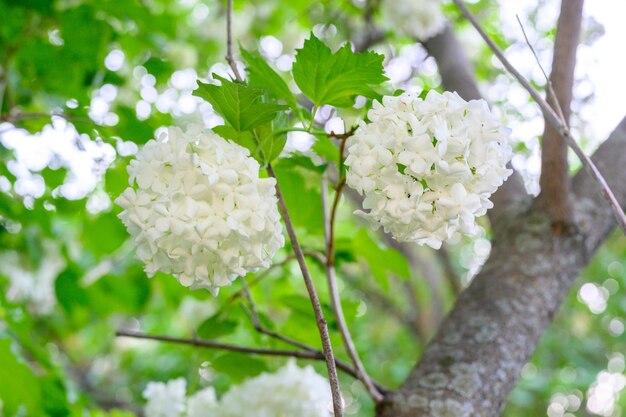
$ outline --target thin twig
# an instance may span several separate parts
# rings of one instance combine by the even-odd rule
[[[341,335],[347,352],[353,364],[357,371],[359,380],[361,381],[372,398],[376,403],[380,403],[383,399],[383,395],[377,390],[367,372],[360,358],[345,319],[337,287],[335,266],[334,261],[334,226],[338,205],[341,195],[341,189],[346,180],[340,172],[340,180],[339,185],[335,191],[335,195],[330,214],[328,213],[326,191],[327,193],[326,181],[322,179],[322,213],[325,227],[324,228],[326,244],[326,255],[327,261],[325,269],[329,291],[331,298],[331,303],[339,330]],[[343,147],[346,139],[343,139],[340,155],[340,160],[343,160]]]
[[[62,118],[68,121],[89,124],[100,128],[107,127],[101,125],[90,119],[79,117],[73,115],[69,115],[61,112],[39,112],[25,113],[17,112],[19,113],[9,114],[2,116],[1,120],[7,122],[13,123],[17,123],[23,120],[31,119],[50,118],[57,117]]]
[[[415,315],[410,312],[406,312],[396,304],[393,300],[386,296],[384,292],[365,283],[362,277],[356,277],[344,271],[342,275],[343,281],[347,283],[351,287],[360,294],[362,298],[371,303],[374,307],[391,316],[410,330],[412,335],[419,341],[423,340],[422,336],[419,330],[419,325],[416,313]]]
[[[248,287],[244,279],[242,277],[241,280],[245,297],[247,300],[249,305],[249,309],[242,303],[242,307],[250,319],[256,331],[283,342],[307,351],[317,351],[317,350],[307,345],[289,337],[281,335],[266,328],[261,324],[258,314],[258,311],[255,303],[251,295]]]
[[[305,257],[295,233],[295,229],[291,221],[281,189],[277,181],[276,186],[276,194],[280,211],[283,219],[295,254],[302,273],[309,296],[314,312],[322,344],[324,356],[326,360],[328,374],[333,400],[334,417],[343,417],[343,409],[341,396],[333,352],[326,320],[311,276],[305,261]],[[268,175],[276,179],[276,175],[270,163],[267,167]]]
[[[239,81],[244,81],[240,74],[235,61],[233,57],[232,48],[232,20],[233,0],[227,0],[227,29],[227,54],[225,58],[227,62],[231,68],[235,77]]]
[[[249,287],[253,287],[267,277],[272,270],[277,269],[285,265],[289,262],[296,259],[296,255],[290,255],[286,257],[286,258],[279,262],[274,263],[268,268],[264,270],[258,274],[248,283],[246,281]],[[325,255],[317,251],[305,250],[303,252],[305,256],[311,257],[315,259],[322,265],[326,264],[326,259]],[[244,290],[242,289],[232,294],[228,299],[226,303],[231,303],[235,301],[240,297],[244,295]]]
[[[617,221],[623,232],[626,234],[626,216],[614,194],[608,185],[605,179],[591,159],[584,152],[577,143],[570,135],[569,129],[566,125],[562,124],[559,117],[538,91],[534,89],[530,83],[515,68],[507,59],[499,48],[495,43],[483,29],[478,21],[467,8],[462,0],[453,0],[462,13],[471,23],[504,66],[518,81],[529,93],[539,106],[547,121],[556,129],[560,136],[574,152],[577,156],[585,169],[595,180],[601,188],[602,194],[609,203]]]
[[[325,361],[324,352],[316,351],[288,350],[278,349],[257,348],[216,342],[208,340],[181,338],[159,335],[148,334],[134,331],[118,330],[115,336],[150,340],[188,345],[211,349],[217,349],[246,354],[255,354],[267,356],[293,357],[301,359]],[[350,365],[340,360],[335,360],[336,367],[345,373],[357,379],[357,372]]]
[[[540,60],[536,52],[529,39],[521,21],[518,15],[516,13],[516,18],[521,29],[527,45],[532,53],[546,81],[547,90],[549,95],[553,98],[555,105],[557,113],[563,125],[570,126],[564,114],[551,81],[542,65]]]

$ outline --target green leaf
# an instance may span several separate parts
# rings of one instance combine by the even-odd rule
[[[250,151],[250,155],[256,159],[262,167],[267,165],[279,156],[286,143],[286,135],[274,136],[271,123],[257,127],[252,131],[239,132],[230,126],[217,126],[213,128],[215,132],[226,139],[232,140]]]
[[[42,401],[42,405],[47,414],[52,417],[67,417],[70,413],[66,390],[63,381],[59,378],[52,376],[47,376],[41,379]]]
[[[254,153],[258,145],[251,131],[247,131],[243,132],[238,131],[231,126],[222,125],[220,126],[215,126],[212,130],[219,135],[226,139],[231,140],[248,149],[251,155]]]
[[[236,321],[225,318],[223,313],[218,313],[204,321],[197,327],[197,332],[200,337],[207,340],[212,340],[225,335],[233,333],[236,329],[238,324]]]
[[[350,44],[346,44],[334,54],[325,44],[311,33],[310,39],[305,40],[303,48],[297,50],[296,60],[293,66],[294,79],[299,88],[318,106],[324,104],[340,107],[351,107],[353,103],[353,96],[360,95],[370,97],[377,96],[372,87],[387,80],[383,73],[383,56],[379,54],[369,51],[358,53],[352,52]]]
[[[89,301],[87,292],[79,284],[79,275],[74,268],[70,267],[61,273],[57,278],[55,282],[55,293],[60,305],[69,313],[84,315],[89,306]]]
[[[97,256],[109,255],[119,248],[128,238],[128,234],[122,222],[107,213],[104,213],[97,216],[86,218],[83,224],[83,228],[81,238],[85,248],[91,251]]]
[[[263,167],[270,163],[279,156],[285,145],[287,138],[285,134],[274,136],[271,124],[267,124],[259,127],[253,133],[254,136],[258,144],[252,155],[256,159],[260,162]]]
[[[199,86],[193,94],[208,101],[233,129],[238,132],[249,131],[261,125],[271,122],[276,116],[279,111],[285,110],[287,106],[262,101],[263,95],[263,90],[251,87],[245,84],[238,82],[233,82],[214,74],[212,76],[220,81],[222,85],[209,84],[198,82]]]
[[[403,279],[408,279],[410,276],[410,268],[407,261],[397,250],[390,248],[382,248],[373,240],[365,229],[362,229],[357,232],[352,241],[352,249],[354,253],[366,261],[372,274],[379,285],[384,289],[389,289],[388,273],[392,273]]]
[[[248,65],[246,69],[248,73],[249,82],[250,86],[268,91],[272,97],[283,100],[293,109],[297,109],[297,103],[293,94],[285,82],[278,73],[272,69],[269,65],[260,55],[252,53],[242,48],[241,53]]]
[[[333,144],[333,142],[327,137],[317,137],[311,149],[316,153],[321,156],[327,161],[334,162],[338,161],[339,157],[339,148]]]
[[[224,373],[231,377],[235,383],[247,378],[252,377],[268,370],[266,363],[263,361],[242,353],[228,352],[212,361],[212,366],[215,371]]]
[[[30,412],[20,415],[41,415],[38,413],[41,396],[41,390],[37,379],[31,369],[16,358],[11,349],[11,341],[8,339],[0,339],[0,382],[0,399],[3,403],[3,411],[8,416],[15,415],[21,409],[25,409]]]
[[[292,220],[297,228],[303,228],[308,234],[321,236],[323,233],[323,223],[321,207],[321,196],[319,191],[319,187],[311,186],[311,184],[317,184],[319,180],[319,175],[309,170],[301,170],[297,169],[286,159],[281,159],[273,166]]]

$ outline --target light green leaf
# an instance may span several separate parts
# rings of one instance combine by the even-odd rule
[[[278,73],[276,73],[262,57],[257,54],[252,53],[242,48],[241,53],[248,65],[246,69],[248,73],[249,83],[252,87],[268,91],[271,96],[277,99],[283,100],[293,109],[297,109],[297,103],[293,94],[285,82]]]
[[[239,132],[249,131],[261,125],[271,122],[276,116],[278,112],[287,109],[287,106],[262,101],[263,95],[263,90],[251,87],[243,83],[230,81],[213,73],[214,78],[218,79],[222,85],[215,85],[198,82],[199,86],[193,94],[208,101],[219,114],[223,116],[226,122],[234,129]]]
[[[257,143],[253,136],[252,132],[248,131],[241,132],[236,130],[232,126],[223,125],[217,126],[212,129],[214,132],[226,139],[231,140],[240,145],[248,149],[251,155],[253,155],[257,147]]]
[[[250,155],[257,160],[262,167],[270,163],[279,156],[286,143],[286,135],[273,136],[272,125],[269,123],[258,127],[251,131],[239,132],[230,126],[218,126],[213,129],[215,132],[226,139],[232,140],[250,151]]]
[[[252,155],[264,166],[270,163],[279,156],[286,143],[286,134],[274,136],[271,125],[267,124],[259,127],[253,132],[258,144]]]
[[[326,161],[335,162],[339,160],[339,148],[327,137],[317,137],[312,147],[312,150],[319,155],[323,157]]]
[[[23,411],[28,410],[27,415],[39,415],[40,402],[41,398],[41,389],[37,379],[29,367],[17,359],[11,350],[11,341],[8,339],[0,339],[0,382],[0,399],[3,402],[5,415],[14,415],[21,409]]]
[[[326,104],[341,107],[349,107],[354,104],[353,97],[357,95],[371,97],[377,95],[372,87],[377,85],[387,80],[383,73],[383,56],[379,54],[369,51],[358,53],[352,52],[351,47],[348,43],[334,54],[325,44],[312,34],[304,43],[303,48],[297,50],[296,60],[293,66],[293,71],[295,82],[305,95],[311,99],[316,106]]]
[[[405,258],[396,250],[392,248],[381,248],[375,240],[373,240],[365,229],[361,229],[356,234],[352,240],[352,249],[356,255],[365,260],[369,266],[372,274],[378,283],[384,290],[389,288],[388,274],[392,273],[401,278],[406,279],[410,278],[410,268]]]

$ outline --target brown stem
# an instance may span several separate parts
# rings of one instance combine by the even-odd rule
[[[249,309],[242,304],[243,309],[249,317],[256,331],[283,342],[307,351],[317,351],[317,350],[307,345],[289,337],[281,335],[264,327],[259,320],[257,308],[249,290],[248,286],[243,278],[241,278],[245,298],[247,299],[249,305]]]
[[[553,87],[554,94],[548,94],[548,103],[561,112],[561,123],[566,126],[569,124],[570,108],[576,60],[576,52],[579,42],[582,18],[583,0],[563,0],[561,4],[561,11],[558,19],[551,76],[550,83]],[[567,145],[558,132],[553,126],[546,122],[542,143],[542,165],[540,181],[541,193],[538,199],[539,206],[544,210],[552,220],[555,226],[562,228],[572,223],[573,215],[571,196],[571,186],[568,170]]]
[[[383,396],[376,388],[364,367],[356,349],[354,342],[346,322],[339,295],[336,278],[336,274],[334,262],[334,225],[342,188],[345,181],[342,175],[339,185],[335,191],[335,195],[332,207],[329,216],[327,211],[326,196],[326,183],[323,179],[322,192],[322,212],[325,226],[324,228],[326,244],[326,255],[327,261],[325,265],[325,269],[328,287],[331,298],[331,303],[338,327],[343,340],[346,351],[357,371],[358,378],[363,384],[374,401],[378,403],[383,400]],[[343,152],[340,150],[340,160],[343,160]]]
[[[244,81],[240,74],[237,67],[236,63],[233,57],[232,48],[232,18],[233,0],[227,0],[227,54],[225,58],[227,62],[231,68],[235,77],[239,81]]]
[[[248,347],[216,342],[208,340],[181,338],[159,335],[155,335],[132,331],[118,330],[115,336],[150,340],[188,345],[212,349],[217,349],[246,354],[255,354],[267,356],[293,357],[301,359],[326,361],[323,352],[317,351],[293,350],[258,348]],[[335,360],[336,367],[356,379],[358,378],[356,370],[346,363],[340,360]]]
[[[423,341],[417,314],[414,312],[406,312],[393,301],[377,288],[371,286],[365,283],[362,277],[353,276],[345,272],[342,275],[343,281],[347,283],[351,287],[358,292],[361,297],[370,303],[376,308],[386,313],[394,318],[409,329],[414,337],[419,341]]]
[[[256,285],[266,277],[267,277],[272,270],[279,268],[285,265],[289,262],[296,259],[296,255],[289,255],[284,259],[280,262],[274,263],[271,266],[255,276],[249,283],[245,282],[251,287]],[[322,253],[315,251],[307,251],[303,251],[305,256],[311,257],[315,259],[323,266],[326,262],[326,257]],[[240,297],[244,295],[244,288],[234,293],[228,298],[227,303],[232,303]]]
[[[276,194],[281,215],[285,223],[292,247],[301,270],[314,312],[322,344],[324,356],[326,360],[328,374],[333,400],[334,417],[343,417],[343,411],[341,396],[333,352],[327,325],[320,302],[304,257],[304,254],[298,240],[293,224],[289,215],[283,195],[278,182],[276,184]],[[267,167],[268,175],[276,179],[276,175],[270,163]]]
[[[626,216],[613,192],[608,185],[606,180],[591,159],[583,151],[577,143],[571,136],[568,127],[561,122],[557,114],[541,95],[516,69],[506,58],[503,53],[489,36],[482,28],[480,24],[467,8],[464,4],[462,0],[453,0],[463,14],[471,23],[504,66],[518,81],[529,93],[539,106],[547,123],[551,124],[555,128],[559,135],[578,157],[587,173],[592,176],[601,190],[604,197],[611,207],[613,214],[622,230],[626,235]]]

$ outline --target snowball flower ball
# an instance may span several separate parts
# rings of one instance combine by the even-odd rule
[[[187,399],[187,408],[186,417],[219,417],[218,408],[219,407],[215,391],[213,387],[209,387],[195,393]]]
[[[211,131],[193,127],[186,131],[171,127],[156,140],[148,141],[128,167],[130,185],[115,202],[124,209],[119,216],[132,236],[137,247],[137,256],[145,265],[145,272],[151,277],[158,271],[176,276],[181,284],[195,288],[207,288],[216,296],[219,287],[228,285],[236,278],[270,265],[271,257],[285,243],[276,202],[274,178],[259,178],[259,163],[250,157],[247,149],[224,139]]]
[[[182,417],[186,407],[186,382],[184,378],[176,378],[165,383],[159,382],[150,382],[143,392],[143,396],[147,401],[144,410],[146,417]]]
[[[325,378],[316,373],[312,367],[299,368],[292,359],[288,364],[275,373],[270,374],[264,373],[233,387],[221,398],[219,411],[216,415],[220,417],[238,417],[252,415],[256,417],[275,417],[279,416],[292,417],[331,417],[332,399],[329,384]]]
[[[381,4],[382,12],[385,22],[391,23],[392,29],[405,36],[414,37],[420,40],[424,41],[434,36],[443,31],[446,21],[441,9],[440,0],[383,0]]]
[[[376,102],[368,113],[369,123],[362,122],[355,135],[348,140],[346,164],[348,168],[346,184],[364,196],[363,208],[369,212],[356,211],[376,228],[381,226],[397,240],[429,245],[436,249],[457,233],[472,235],[478,230],[475,220],[493,206],[489,198],[513,171],[505,167],[513,154],[508,142],[509,129],[502,127],[489,110],[484,100],[464,101],[458,94],[447,92],[441,94],[431,90],[423,101],[416,93],[406,93],[395,97],[385,96],[382,103]]]

